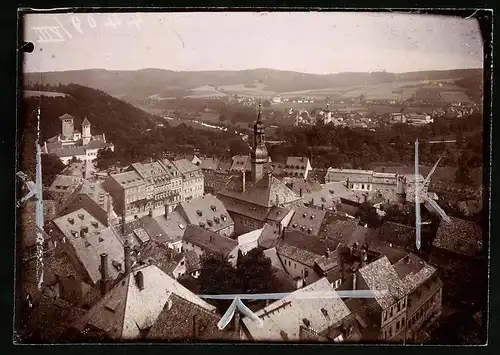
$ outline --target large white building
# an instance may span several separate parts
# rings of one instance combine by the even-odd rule
[[[56,155],[64,164],[68,164],[70,160],[74,157],[83,161],[91,161],[97,158],[98,151],[102,149],[109,149],[114,151],[114,145],[106,140],[105,134],[99,135],[91,135],[91,124],[86,117],[82,123],[82,132],[74,129],[74,117],[66,113],[60,117],[62,128],[62,132],[46,141],[42,150],[43,153]]]

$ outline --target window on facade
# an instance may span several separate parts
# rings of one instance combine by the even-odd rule
[[[400,309],[400,303],[398,300],[397,307],[397,312],[400,312],[401,307]]]
[[[403,299],[402,302],[402,306],[404,309],[405,305],[405,299]]]
[[[401,325],[404,326],[405,324],[405,317],[403,317],[401,321]]]
[[[390,312],[389,318],[390,317],[394,316],[393,315],[393,308],[391,305]]]
[[[392,337],[392,327],[390,327],[389,330],[389,337]]]
[[[400,327],[400,323],[399,319],[396,323],[396,331],[398,331]]]
[[[384,312],[384,321],[387,321],[388,315],[388,313],[386,312]]]
[[[308,276],[308,269],[306,269],[308,268],[304,269],[304,277],[307,278]]]

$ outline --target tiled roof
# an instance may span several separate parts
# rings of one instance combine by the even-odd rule
[[[312,204],[315,206],[324,206],[324,208],[333,208],[340,199],[341,198],[348,198],[353,196],[353,192],[345,187],[342,182],[334,182],[321,185],[319,190],[303,191],[303,199],[304,203],[308,204]]]
[[[321,237],[335,239],[346,244],[351,245],[357,242],[361,245],[366,242],[367,238],[374,232],[371,229],[360,226],[358,220],[340,216],[329,212],[323,223],[318,234]]]
[[[375,293],[375,299],[382,309],[386,309],[402,298],[407,294],[405,285],[401,280],[395,269],[386,256],[384,256],[368,264],[359,270],[360,275],[366,283],[370,291],[379,291]]]
[[[223,172],[229,172],[231,168],[231,163],[229,162],[225,162],[221,161],[221,163],[220,161],[217,167],[217,170]]]
[[[227,257],[234,249],[238,247],[238,241],[231,239],[210,231],[202,227],[190,224],[188,225],[184,234],[183,240],[198,246],[204,250],[216,253],[220,253]]]
[[[198,297],[167,275],[154,265],[150,265],[136,270],[128,275],[109,292],[83,317],[74,324],[77,329],[84,330],[90,325],[105,332],[113,339],[133,340],[141,338],[144,331],[153,325],[165,306],[170,300],[173,293],[209,311],[213,311],[216,309]],[[139,289],[136,276],[140,271],[143,276],[143,290]]]
[[[90,122],[87,118],[86,116],[84,120],[82,123],[82,125],[90,125]]]
[[[288,231],[296,230],[308,235],[314,236],[318,234],[324,218],[326,214],[326,211],[305,207],[294,207],[295,212],[288,226],[287,232]]]
[[[195,272],[201,270],[201,261],[195,251],[191,250],[188,251],[184,253],[184,254],[186,265],[186,273],[191,274],[189,273]]]
[[[259,341],[284,341],[285,339],[289,341],[296,341],[300,340],[300,327],[306,325],[316,332],[320,332],[326,329],[351,313],[342,300],[333,289],[326,278],[322,278],[314,283],[296,291],[281,300],[272,303],[255,314],[263,321],[263,326],[259,328],[257,324],[247,317],[242,318],[247,329],[253,340]],[[308,294],[310,292],[323,292],[329,296],[328,298],[300,298],[300,296]]]
[[[421,285],[433,275],[436,273],[436,269],[414,254],[410,253],[399,261],[394,264],[394,268],[404,284],[406,288],[406,292],[410,293],[417,289]]]
[[[113,264],[120,263],[123,269],[123,262],[124,254],[122,242],[111,228],[107,228],[90,215],[87,211],[80,209],[79,210],[53,220],[54,224],[58,227],[65,237],[67,242],[71,244],[78,258],[88,274],[92,282],[96,283],[101,277],[99,269],[100,263],[100,254],[104,253],[108,253],[108,270],[110,278],[115,279],[119,274],[121,270],[117,269]],[[82,237],[80,231],[86,228],[87,230]]]
[[[201,169],[204,170],[212,170],[214,171],[218,170],[219,162],[219,160],[218,159],[210,158],[204,158],[206,159],[202,159],[200,166]]]
[[[176,252],[172,249],[170,249],[163,245],[154,241],[150,241],[141,251],[139,260],[140,262],[152,264],[156,266],[165,273],[170,276],[172,276],[172,273],[179,263],[180,261]]]
[[[213,195],[208,194],[197,198],[183,202],[176,208],[190,224],[199,225],[202,223],[211,231],[216,232],[229,226],[234,225],[234,223],[223,203]]]
[[[309,161],[310,160],[306,157],[296,157],[292,156],[287,158],[286,163],[286,168],[300,169],[305,170]]]
[[[283,243],[299,248],[318,255],[324,255],[327,249],[335,250],[339,243],[336,239],[331,238],[328,236],[313,236],[305,234],[300,231],[295,231],[286,231]]]
[[[192,172],[199,171],[200,167],[194,164],[190,161],[186,159],[181,159],[173,162],[173,164],[178,170],[181,174],[184,174]]]
[[[293,260],[299,262],[312,268],[315,264],[316,259],[321,258],[321,255],[316,254],[300,248],[287,244],[281,241],[276,248],[277,252],[279,256],[283,256]]]
[[[288,204],[300,200],[300,197],[298,196],[292,191],[280,180],[267,174],[257,182],[253,182],[250,178],[246,179],[246,185],[245,192],[242,192],[242,175],[230,181],[226,188],[221,190],[218,194],[230,197],[253,204],[269,208],[276,204],[276,197],[278,197],[279,204]]]
[[[70,157],[74,156],[85,155],[85,147],[81,146],[74,146],[64,147],[59,143],[47,143],[47,146],[48,154],[52,154],[57,156],[60,157]]]
[[[437,231],[436,236],[433,242],[433,246],[439,248],[444,249],[459,254],[470,256],[478,255],[482,249],[482,231],[481,227],[472,222],[454,217],[450,217],[452,222],[446,223],[445,221],[441,221]]]
[[[416,233],[414,227],[402,224],[386,221],[381,226],[378,235],[378,239],[386,242],[405,247],[415,244]]]
[[[29,247],[35,245],[37,237],[36,234],[36,222],[35,217],[36,205],[34,200],[30,200],[22,204],[19,213],[19,234],[24,248],[25,247]],[[51,213],[55,201],[45,200],[43,201],[44,215],[45,224],[46,223],[55,216]]]
[[[348,178],[350,182],[371,182],[373,174],[372,170],[343,169],[329,168],[326,173],[325,180],[330,182],[335,181],[346,181]]]
[[[65,340],[64,336],[70,328],[72,323],[80,317],[84,315],[85,311],[76,307],[65,301],[59,298],[53,298],[46,295],[42,295],[37,305],[31,314],[28,321],[27,328],[31,330],[35,330],[37,334],[36,339],[32,339],[35,343],[39,342],[44,343],[58,343]],[[31,339],[27,339],[28,343]]]
[[[92,140],[85,146],[83,147],[86,149],[101,149],[105,148],[109,146],[110,145],[102,140],[98,139],[94,136]]]
[[[132,163],[132,167],[142,178],[147,179],[154,178],[152,179],[156,180],[160,179],[167,176],[167,172],[163,166],[158,162],[153,162],[151,163]]]
[[[173,294],[165,306],[147,335],[147,339],[154,340],[170,341],[211,340],[226,341],[239,339],[233,330],[219,330],[217,326],[220,317],[217,313],[208,311],[200,306]],[[194,319],[196,319],[198,333],[196,339],[194,336]]]

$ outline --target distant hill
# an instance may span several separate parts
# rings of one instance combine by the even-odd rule
[[[111,71],[98,69],[58,72],[28,73],[24,75],[24,84],[31,86],[38,84],[48,84],[53,85],[74,83],[101,90],[109,94],[127,100],[141,99],[156,94],[162,97],[183,96],[188,96],[192,94],[191,90],[199,87],[210,86],[227,91],[227,87],[246,85],[259,84],[268,92],[278,93],[346,86],[375,85],[397,81],[436,80],[453,79],[465,79],[472,81],[482,77],[482,69],[464,69],[440,71],[411,72],[398,74],[382,72],[362,73],[344,73],[321,75],[269,69],[258,69],[235,71],[205,71],[181,72],[159,69],[147,69],[132,71]]]

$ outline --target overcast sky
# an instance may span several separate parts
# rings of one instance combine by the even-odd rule
[[[134,13],[117,13],[114,18],[109,14],[46,14],[30,14],[25,17],[25,40],[35,42],[35,51],[24,58],[24,71],[45,71],[99,68],[114,70],[132,70],[146,68],[157,68],[175,70],[233,70],[266,68],[323,74],[350,71],[386,71],[391,72],[467,68],[479,68],[483,66],[483,48],[478,24],[475,19],[465,20],[461,18],[387,13],[317,13],[313,12],[277,13],[141,13],[139,24],[132,24]],[[33,27],[62,26],[58,30],[63,41],[37,43],[38,36]],[[51,37],[56,38],[57,28]]]

